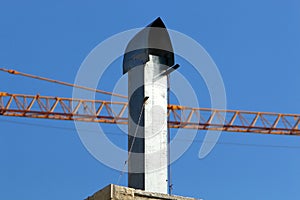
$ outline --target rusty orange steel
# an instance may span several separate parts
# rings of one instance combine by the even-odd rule
[[[66,98],[34,95],[12,94],[2,92],[0,95],[0,115],[7,116],[38,118],[64,120],[74,120],[88,122],[110,123],[117,124],[128,124],[128,116],[127,102],[114,102],[99,100],[90,100]],[[169,118],[168,125],[171,128],[180,128],[206,130],[216,130],[234,132],[247,132],[267,134],[300,135],[299,124],[300,126],[300,114],[286,114],[263,112],[255,112],[232,110],[222,110],[206,108],[194,108],[176,105],[168,105],[168,114]]]

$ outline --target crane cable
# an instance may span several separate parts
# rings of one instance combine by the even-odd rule
[[[126,98],[127,100],[127,96],[115,93],[109,92],[102,90],[91,88],[74,84],[69,83],[52,79],[47,78],[38,76],[25,73],[21,72],[11,69],[0,68],[0,71],[6,72],[14,75],[18,75],[31,78],[40,80],[50,82],[59,84],[68,86],[77,88],[91,91],[108,95],[117,96],[115,97]]]
[[[128,157],[126,161],[125,159],[124,165],[122,171],[121,171],[117,181],[117,185],[118,185],[124,173],[125,169],[128,164],[128,162],[131,157],[131,155],[134,143],[135,143],[135,140],[137,136],[138,129],[140,125],[141,120],[143,112],[144,112],[145,105],[149,97],[145,97],[143,103],[139,116],[138,121],[136,125],[135,131],[133,137],[130,147],[128,151]],[[128,172],[129,174],[129,170],[128,168]],[[128,135],[129,137],[129,132]]]
[[[171,156],[171,133],[170,128],[169,126],[167,130],[168,150],[168,168],[168,179],[167,177],[168,183],[168,189],[169,195],[172,195],[173,186],[172,179]],[[167,78],[167,102],[169,106],[170,104],[170,76],[168,73]],[[168,115],[168,121],[170,121],[170,115]]]

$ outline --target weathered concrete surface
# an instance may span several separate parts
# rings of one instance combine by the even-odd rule
[[[128,73],[128,95],[129,99],[128,140],[128,150],[129,154],[128,159],[128,187],[143,190],[150,192],[168,193],[168,151],[167,128],[167,75],[163,74],[168,67],[160,63],[164,63],[163,58],[153,55],[149,55],[149,61],[144,65],[131,69]]]
[[[86,200],[196,200],[195,198],[191,198],[178,196],[173,196],[165,194],[150,192],[146,192],[144,191],[131,188],[114,185],[111,184],[101,190],[97,192],[93,195],[87,198]]]

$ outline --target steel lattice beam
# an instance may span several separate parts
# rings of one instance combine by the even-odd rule
[[[49,96],[29,95],[0,93],[0,115],[7,116],[38,118],[62,120],[73,120],[89,122],[109,123],[118,124],[128,124],[127,102],[114,102],[98,100],[90,100],[66,98],[54,97]],[[269,134],[300,135],[300,114],[287,114],[264,112],[256,112],[233,110],[223,110],[204,108],[194,108],[175,105],[168,105],[168,113],[169,117],[168,126],[171,128],[180,128],[206,130],[216,130],[234,132],[247,132]]]

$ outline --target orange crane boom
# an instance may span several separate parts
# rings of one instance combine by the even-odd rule
[[[128,117],[127,102],[114,102],[98,100],[94,100],[67,98],[35,95],[13,94],[2,92],[0,95],[0,115],[4,116],[8,116],[65,120],[74,120],[88,122],[108,123],[117,124],[128,124]],[[168,105],[168,114],[169,118],[168,125],[169,128],[180,128],[206,130],[215,130],[233,132],[247,132],[267,134],[296,135],[300,135],[299,125],[300,123],[300,114],[286,114],[266,112],[256,112],[233,110],[222,110],[206,108],[195,108],[176,105]]]

